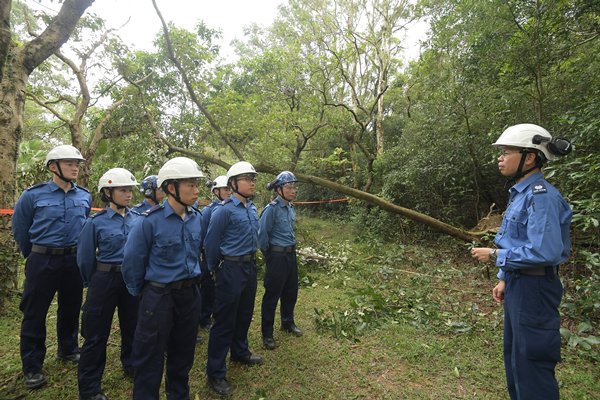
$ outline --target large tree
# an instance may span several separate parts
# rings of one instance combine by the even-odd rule
[[[12,208],[15,199],[16,181],[16,164],[19,147],[22,137],[23,118],[27,84],[30,74],[45,60],[65,43],[82,15],[94,0],[65,0],[58,14],[50,22],[41,35],[26,43],[19,43],[11,28],[11,18],[12,0],[1,0],[0,5],[0,188],[0,208]],[[10,277],[14,278],[17,264],[16,251],[10,235],[8,218],[3,215],[0,225],[0,248],[3,252],[2,257],[4,261],[0,267],[0,303],[5,288],[9,285]]]
[[[40,35],[27,43],[18,43],[13,36],[10,23],[12,0],[5,0],[0,3],[0,151],[0,186],[4,189],[0,193],[0,208],[9,208],[13,205],[15,193],[15,171],[19,145],[21,141],[26,88],[30,74],[45,60],[59,49],[68,39],[80,18],[94,0],[65,0],[59,12],[50,22]]]

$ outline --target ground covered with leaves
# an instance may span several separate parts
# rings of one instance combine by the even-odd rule
[[[491,297],[495,271],[473,263],[464,244],[442,238],[432,241],[406,241],[402,243],[382,243],[345,223],[300,217],[298,224],[300,247],[300,291],[295,320],[305,332],[304,337],[297,338],[276,330],[275,337],[280,346],[273,352],[261,347],[260,318],[261,284],[256,298],[255,317],[250,329],[250,349],[264,357],[264,364],[253,368],[230,364],[228,375],[235,388],[234,399],[506,399],[502,352],[502,308],[494,304]],[[77,399],[76,368],[56,360],[55,325],[55,308],[48,316],[48,350],[44,368],[49,378],[49,386],[34,392],[27,391],[23,385],[18,348],[21,315],[18,309],[18,294],[14,294],[0,320],[0,399]],[[599,345],[584,346],[564,336],[563,361],[556,370],[563,399],[595,399],[600,392]],[[119,346],[118,323],[115,323],[109,345],[109,359],[103,382],[104,390],[111,399],[131,398],[132,383],[123,377],[118,359]],[[205,342],[197,346],[195,363],[190,378],[192,399],[217,399],[205,385],[206,342]]]

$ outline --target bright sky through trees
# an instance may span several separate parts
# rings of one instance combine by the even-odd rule
[[[233,39],[243,39],[243,28],[253,23],[266,27],[270,25],[277,14],[277,7],[287,0],[225,0],[221,1],[207,0],[157,0],[158,6],[166,21],[171,22],[180,27],[192,30],[198,21],[202,20],[210,29],[220,29],[222,33],[221,46],[221,55],[228,60],[233,56],[232,51],[229,45]],[[119,29],[118,33],[125,43],[137,49],[152,50],[152,43],[157,32],[161,29],[160,22],[156,14],[151,0],[96,0],[86,13],[95,13],[106,20],[109,28]],[[412,24],[406,36],[407,56],[412,59],[417,57],[419,53],[418,40],[423,40],[426,24]],[[49,0],[24,0],[31,7],[57,11],[60,6],[60,2]]]

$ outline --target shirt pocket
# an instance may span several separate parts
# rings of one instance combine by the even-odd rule
[[[519,239],[525,239],[527,235],[527,229],[528,215],[526,210],[522,210],[511,214],[508,218],[508,229],[512,238]]]
[[[191,247],[195,248],[199,248],[200,244],[200,239],[201,235],[200,232],[190,232],[190,233],[186,238],[186,239],[189,243]]]
[[[122,254],[124,245],[126,240],[126,236],[120,232],[110,232],[112,233],[102,234],[98,241],[99,253],[100,256],[105,255],[109,255]]]
[[[40,219],[47,220],[60,220],[64,219],[64,205],[61,201],[57,200],[49,199],[40,199],[35,203],[36,209],[36,216],[39,216]]]
[[[83,199],[75,199],[67,201],[69,207],[68,212],[72,219],[73,220],[78,222],[80,228],[82,227],[87,217],[87,211],[89,207],[89,202]]]
[[[158,239],[155,243],[155,255],[157,259],[157,264],[167,267],[173,265],[177,264],[176,259],[184,256],[183,246],[180,240],[168,239]]]

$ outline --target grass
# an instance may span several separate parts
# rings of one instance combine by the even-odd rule
[[[461,244],[445,240],[428,243],[374,245],[371,241],[355,239],[356,234],[347,223],[300,218],[298,234],[302,247],[312,246],[318,254],[329,254],[329,261],[306,261],[301,266],[300,275],[302,282],[296,312],[297,323],[306,333],[300,339],[276,330],[275,335],[280,347],[274,351],[262,350],[260,332],[260,304],[263,288],[260,283],[255,305],[255,317],[249,332],[250,350],[263,356],[264,364],[255,368],[229,364],[228,376],[236,388],[232,399],[506,399],[502,352],[502,310],[492,302],[490,292],[493,283],[485,279],[485,269],[472,263]],[[49,378],[49,385],[38,391],[25,390],[20,372],[19,343],[20,313],[16,294],[0,320],[0,399],[77,399],[76,367],[56,361],[55,308],[48,315],[48,349],[44,368]],[[600,399],[600,370],[594,362],[594,353],[583,353],[563,346],[564,362],[556,369],[564,399]],[[104,390],[111,399],[131,398],[131,383],[122,376],[118,359],[119,344],[117,323],[109,343],[109,359],[103,382]],[[205,385],[206,343],[197,346],[195,363],[190,376],[192,399],[219,399]]]

